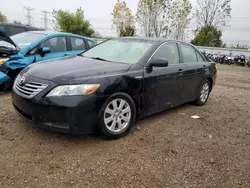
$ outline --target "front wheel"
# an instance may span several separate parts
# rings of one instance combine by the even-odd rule
[[[196,101],[195,101],[198,106],[202,106],[202,105],[206,104],[207,100],[208,100],[211,89],[211,84],[207,79],[202,85],[199,91],[198,95],[196,99]]]
[[[118,93],[113,95],[103,104],[103,105],[100,111],[98,121],[99,130],[102,137],[106,138],[111,139],[119,138],[125,136],[135,124],[136,114],[136,108],[133,99],[128,95],[124,93]]]

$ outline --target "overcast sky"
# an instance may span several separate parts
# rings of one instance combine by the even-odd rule
[[[75,11],[80,5],[84,10],[86,19],[90,20],[92,25],[98,32],[104,36],[113,36],[116,34],[111,29],[111,14],[113,7],[117,0],[69,0],[71,1],[53,0],[0,0],[1,4],[0,11],[8,17],[9,21],[18,20],[26,24],[25,16],[26,12],[22,6],[26,6],[34,8],[32,12],[33,18],[33,25],[36,26],[43,27],[42,15],[41,10],[51,11],[54,9],[67,9],[71,11]],[[223,40],[229,44],[239,42],[247,44],[250,46],[250,0],[232,0],[231,4],[232,10],[232,17],[230,23],[231,27],[223,29]],[[138,0],[125,0],[132,11],[134,15],[136,12]],[[194,7],[196,0],[191,0]],[[52,20],[52,15],[48,17]],[[52,25],[49,25],[51,29],[52,29]]]

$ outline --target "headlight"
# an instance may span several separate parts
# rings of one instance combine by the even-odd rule
[[[92,93],[96,91],[100,85],[101,84],[84,84],[80,85],[68,85],[58,86],[51,91],[47,96],[47,97],[56,96],[66,96],[83,95],[87,95]]]
[[[9,60],[7,59],[0,59],[0,65],[6,62],[7,61]]]

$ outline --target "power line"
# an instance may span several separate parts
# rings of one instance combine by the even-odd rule
[[[23,7],[27,12],[26,16],[25,16],[27,19],[27,24],[31,26],[32,24],[32,20],[33,18],[31,14],[31,11],[35,10],[34,9],[30,7],[24,6]]]
[[[48,14],[51,12],[43,10],[41,11],[43,14],[43,18],[40,19],[44,21],[44,29],[47,30],[48,28],[48,21],[49,23]]]

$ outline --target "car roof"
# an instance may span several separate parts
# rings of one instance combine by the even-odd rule
[[[7,26],[20,27],[29,29],[44,30],[44,29],[31,26],[27,25],[20,24],[8,23],[0,23],[0,26]]]
[[[48,31],[28,31],[28,33],[32,33],[43,34],[48,36],[49,35],[60,35],[73,36],[80,37],[94,41],[94,39],[92,38],[87,37],[83,36],[70,33],[63,32],[51,31],[46,30]]]
[[[190,44],[190,43],[185,42],[183,41],[171,39],[162,38],[150,37],[143,37],[133,36],[131,37],[118,37],[118,39],[126,39],[135,40],[148,41],[157,43],[170,42],[178,42]]]

